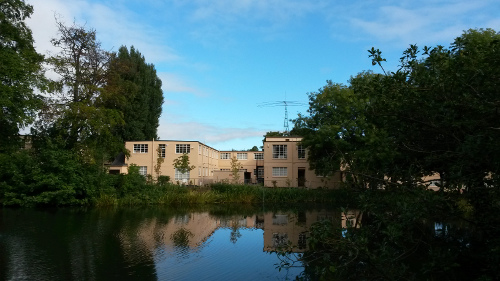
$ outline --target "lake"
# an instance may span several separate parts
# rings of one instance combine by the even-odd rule
[[[0,209],[0,280],[288,280],[293,280],[305,270],[299,260],[300,253],[307,249],[307,230],[310,225],[319,220],[327,219],[342,224],[346,222],[339,210],[317,206],[309,207],[277,207],[219,205],[210,207],[189,208],[185,207],[171,208],[159,206],[99,209],[85,208],[37,209]],[[295,262],[294,267],[278,269],[281,257],[275,251],[290,245],[291,256]]]

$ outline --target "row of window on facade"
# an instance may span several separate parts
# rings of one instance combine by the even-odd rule
[[[218,152],[206,146],[202,146],[200,143],[198,146],[198,154],[201,155],[203,151],[203,155],[212,158],[217,158],[218,156]]]
[[[275,159],[288,159],[288,145],[273,145],[272,158]],[[191,150],[190,144],[176,144],[176,154],[189,154]],[[133,153],[148,153],[148,144],[134,144]],[[304,147],[298,144],[297,149],[297,155],[298,159],[306,159],[306,151]],[[209,156],[213,158],[217,158],[217,152],[210,150],[206,147],[204,147],[203,152],[205,156]],[[166,154],[165,152],[166,148],[166,144],[159,144],[158,155],[160,157],[165,158]],[[235,157],[239,160],[248,160],[248,153],[244,152],[237,152]],[[232,158],[232,153],[228,152],[221,152],[220,155],[220,159],[226,160]],[[260,153],[254,153],[254,160],[264,160],[264,153],[258,152]],[[199,145],[199,155],[202,151],[201,145]]]
[[[286,167],[272,167],[272,176],[275,177],[284,177],[288,176],[288,168]],[[254,175],[255,175],[259,178],[263,178],[264,176],[264,167],[259,167],[256,169],[254,169]],[[233,171],[230,169],[220,169],[220,171]],[[247,172],[247,169],[239,169],[240,172]]]
[[[237,152],[236,155],[237,160],[248,160],[248,153],[242,152]],[[220,153],[220,159],[224,160],[231,159],[232,157],[232,153],[228,152],[222,152],[224,153]],[[254,160],[263,160],[264,158],[264,154],[262,153],[254,153]]]
[[[272,177],[284,177],[288,176],[288,171],[287,167],[272,167]],[[177,169],[175,169],[175,174],[174,179],[177,180],[190,179],[190,172],[182,173]],[[209,172],[213,173],[213,168],[210,172],[208,168],[198,168],[198,176],[209,176]],[[264,167],[258,167],[258,169],[254,169],[254,175],[257,175],[258,178],[264,178]],[[147,174],[147,166],[139,166],[139,174],[146,176]],[[220,171],[232,171],[229,169],[220,169]],[[240,169],[241,172],[247,172],[247,169]]]
[[[286,167],[272,167],[272,176],[275,177],[284,177],[288,176],[288,168]],[[255,175],[259,178],[263,178],[264,176],[264,167],[259,167],[256,169],[254,169],[254,175]],[[239,169],[239,172],[247,172],[247,169]],[[233,171],[230,169],[220,169],[220,171]]]
[[[188,154],[191,152],[191,148],[190,144],[176,144],[175,154]],[[148,148],[148,144],[134,144],[133,147],[133,153],[147,153],[149,152]],[[166,144],[159,144],[158,147],[159,147],[158,152],[159,157],[165,158],[166,152]],[[208,155],[208,149],[205,155]],[[212,153],[213,156],[216,153]],[[201,155],[201,151],[200,149],[200,153]]]
[[[273,145],[273,149],[272,158],[275,159],[287,159],[288,157],[288,146],[286,145]],[[297,154],[297,158],[300,159],[305,159],[306,157],[306,152],[305,148],[301,145],[298,145],[297,148],[298,153]],[[248,153],[241,152],[237,152],[235,157],[239,160],[247,160],[248,158]],[[231,159],[232,155],[228,152],[225,152],[220,154],[220,159]],[[263,160],[264,158],[264,153],[254,153],[254,160]]]
[[[288,157],[288,146],[286,145],[273,145],[272,158],[275,159],[287,159]],[[297,145],[297,158],[300,159],[305,159],[306,157],[306,152],[305,148],[301,145]]]
[[[190,172],[188,171],[185,173],[180,172],[178,169],[175,169],[175,177],[174,175],[175,180],[185,180],[183,179],[189,180],[190,176]],[[139,166],[139,174],[144,175],[142,176],[147,176],[148,174],[147,170],[147,166]]]

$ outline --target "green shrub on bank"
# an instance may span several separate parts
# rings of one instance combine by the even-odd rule
[[[53,147],[49,143],[45,148],[34,151],[23,150],[10,155],[0,153],[0,205],[5,206],[37,207],[62,206],[83,206],[87,205],[100,206],[137,205],[188,205],[234,203],[255,204],[264,202],[277,203],[318,203],[327,202],[332,203],[347,202],[351,200],[342,190],[310,190],[294,188],[269,188],[256,185],[214,184],[207,188],[177,185],[168,182],[168,177],[162,177],[156,182],[139,174],[138,166],[131,165],[127,174],[112,175],[107,173],[104,167],[96,164],[82,163],[73,153]]]
[[[145,180],[133,189],[128,189],[131,193],[116,192],[119,190],[123,191],[124,182],[116,186],[116,191],[101,194],[94,201],[94,205],[98,206],[121,205],[176,205],[174,206],[184,205],[219,204],[236,203],[241,204],[259,204],[263,202],[274,203],[318,203],[351,204],[354,202],[352,196],[348,196],[345,190],[309,190],[293,188],[268,188],[260,186],[246,185],[222,184],[213,184],[209,190],[172,184],[165,184],[161,185],[148,183]],[[121,182],[128,179],[135,181],[135,177],[122,177]]]

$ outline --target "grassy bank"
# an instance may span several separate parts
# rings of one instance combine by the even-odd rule
[[[204,188],[183,186],[168,184],[163,186],[155,185],[144,185],[142,189],[134,192],[129,192],[122,194],[113,190],[107,190],[103,191],[93,200],[93,204],[97,206],[128,205],[186,205],[209,204],[237,203],[244,204],[277,203],[329,203],[343,205],[349,204],[352,200],[353,195],[342,189],[334,190],[321,189],[313,190],[293,188],[268,188],[260,186],[248,185],[216,184]]]

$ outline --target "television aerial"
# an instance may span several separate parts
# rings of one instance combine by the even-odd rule
[[[284,127],[284,135],[288,137],[290,130],[289,131],[288,107],[291,106],[301,106],[305,105],[305,103],[296,101],[290,101],[284,100],[282,101],[275,101],[265,102],[258,104],[258,107],[283,107],[285,108]]]

